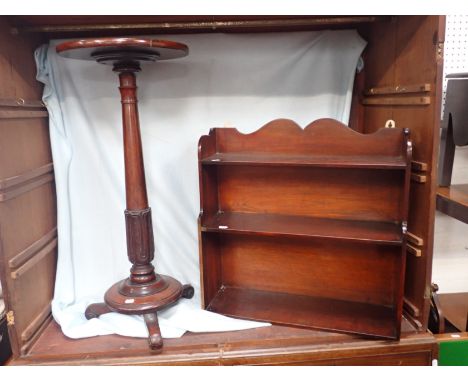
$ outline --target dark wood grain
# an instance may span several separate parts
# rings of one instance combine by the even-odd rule
[[[399,342],[383,340],[366,340],[357,336],[281,326],[274,326],[242,331],[211,333],[188,333],[179,339],[166,339],[163,353],[156,355],[149,350],[145,339],[125,337],[114,335],[104,337],[95,337],[77,340],[66,338],[56,323],[52,321],[26,357],[14,360],[12,364],[47,365],[244,365],[317,365],[321,364],[370,365],[386,364],[391,365],[430,365],[436,354],[435,339],[427,333],[417,334],[408,321],[402,320],[402,337]]]
[[[220,313],[246,318],[392,338],[398,339],[402,309],[406,248],[406,226],[412,150],[408,129],[382,129],[372,134],[361,134],[332,119],[320,119],[302,129],[291,120],[281,119],[270,122],[253,133],[243,134],[233,128],[213,129],[199,141],[199,157],[201,213],[199,222],[201,242],[200,252],[204,306]],[[335,318],[331,312],[337,310]]]
[[[13,16],[9,17],[20,33],[46,33],[48,38],[64,38],[90,36],[99,37],[113,35],[126,35],[130,36],[175,33],[199,33],[254,32],[294,31],[353,28],[357,25],[378,22],[388,22],[392,19],[388,16],[304,16],[283,15],[279,16],[265,15],[204,15],[175,15],[103,16],[90,15],[86,16],[75,15],[59,16]]]
[[[151,210],[148,204],[140,127],[139,122],[136,77],[135,73],[141,70],[140,62],[150,62],[181,57],[188,54],[188,49],[185,45],[174,42],[149,39],[127,38],[103,38],[68,41],[55,46],[57,53],[63,57],[96,61],[100,63],[113,65],[113,71],[119,74],[122,114],[125,175],[126,206],[125,215],[127,249],[128,259],[132,264],[129,277],[111,286],[104,295],[104,304],[92,304],[85,310],[85,316],[89,319],[94,318],[110,310],[118,313],[143,315],[149,332],[148,344],[152,350],[161,351],[163,344],[158,325],[157,311],[174,304],[182,297],[189,298],[193,297],[193,288],[188,285],[183,287],[180,282],[169,276],[157,274],[152,263],[154,256],[154,242]]]
[[[403,220],[399,208],[403,195],[404,171],[367,169],[338,169],[307,167],[218,166],[217,182],[218,200],[218,210],[248,213],[261,213],[305,216],[336,219],[365,220],[394,222]]]
[[[426,183],[413,183],[411,187],[409,222],[409,231],[423,240],[420,257],[409,256],[406,262],[405,297],[418,313],[418,317],[409,315],[412,324],[422,332],[427,328],[429,301],[426,292],[431,282],[433,231],[436,189],[436,177],[442,86],[443,49],[445,25],[443,16],[349,17],[257,16],[23,16],[16,18],[2,16],[0,22],[0,76],[2,83],[0,98],[11,106],[22,99],[41,105],[42,86],[35,78],[34,49],[54,36],[58,38],[95,38],[113,34],[133,36],[151,33],[173,33],[319,30],[325,27],[338,28],[356,27],[363,38],[368,42],[364,55],[365,67],[358,77],[353,96],[352,128],[361,132],[371,132],[383,127],[388,119],[395,120],[397,128],[410,126],[414,145],[414,159],[425,164]],[[77,341],[64,339],[58,326],[51,330],[42,325],[27,344],[21,343],[21,332],[37,319],[52,297],[55,274],[53,267],[32,271],[41,287],[35,290],[34,298],[42,300],[38,305],[19,290],[23,284],[12,285],[7,278],[8,261],[48,234],[56,225],[55,188],[52,182],[0,203],[0,237],[2,248],[0,252],[0,275],[3,284],[7,307],[15,313],[16,324],[8,327],[16,361],[24,363],[153,364],[374,364],[428,364],[437,356],[432,337],[422,333],[408,338],[403,335],[400,342],[390,344],[386,341],[350,342],[345,335],[331,334],[318,350],[316,341],[325,332],[317,332],[311,337],[304,336],[298,341],[297,332],[283,327],[281,336],[267,330],[255,334],[233,333],[190,336],[180,340],[167,340],[168,352],[156,357],[150,353],[145,340],[110,336]],[[50,163],[51,159],[47,120],[42,118],[0,120],[0,178],[5,179],[23,174]],[[427,106],[361,105],[363,89],[414,86],[427,83],[431,89],[423,94],[432,98]],[[215,295],[221,283],[220,244],[215,241],[222,239],[221,234],[200,232],[200,240],[213,247],[209,256],[200,257],[215,274],[204,286],[207,296]],[[218,212],[218,194],[208,185],[218,182],[218,166],[203,166],[204,212],[210,214]],[[11,26],[17,26],[21,33],[12,35]],[[129,344],[133,341],[140,348],[141,353]],[[207,273],[201,269],[202,277],[207,280]],[[276,349],[264,349],[273,343]],[[16,299],[17,292],[24,297],[20,300]],[[8,25],[8,20],[15,21],[15,25]],[[22,34],[28,29],[34,33]]]
[[[121,37],[123,38],[95,38],[67,41],[57,45],[56,50],[61,56],[71,58],[89,60],[96,60],[95,54],[102,52],[109,54],[113,52],[125,52],[128,58],[132,53],[140,50],[146,54],[146,58],[142,56],[142,60],[145,61],[151,57],[155,57],[149,61],[173,59],[188,55],[188,47],[184,44],[172,41],[143,38]]]
[[[307,156],[291,155],[251,153],[217,153],[213,155],[203,159],[202,163],[206,165],[251,165],[274,166],[293,166],[347,168],[405,169],[406,163],[403,157],[379,156],[365,157],[367,156],[334,156],[328,155],[317,156],[311,155]]]
[[[468,224],[468,184],[459,184],[457,185],[452,185],[449,187],[439,187],[437,190],[436,205],[438,210],[450,216],[463,222]]]
[[[421,248],[422,257],[407,256],[406,264],[405,297],[422,312],[420,318],[414,317],[415,324],[425,329],[429,315],[430,301],[428,297],[432,278],[432,265],[437,167],[441,116],[445,28],[445,16],[410,16],[394,18],[395,24],[377,23],[367,30],[364,35],[368,42],[366,62],[373,62],[366,67],[365,88],[374,88],[390,86],[403,86],[423,84],[431,84],[431,90],[423,95],[428,96],[435,100],[430,105],[424,106],[409,105],[405,106],[380,105],[364,106],[364,132],[372,132],[385,125],[386,121],[390,119],[394,120],[397,127],[411,127],[411,137],[413,144],[413,160],[427,164],[426,183],[413,183],[410,190],[408,230],[424,240],[424,244]]]
[[[214,312],[221,312],[227,315],[240,318],[249,318],[254,317],[258,320],[280,324],[302,327],[312,327],[320,329],[340,328],[335,330],[349,333],[364,334],[392,339],[397,336],[394,325],[394,313],[391,307],[309,296],[295,295],[241,288],[223,287],[211,302],[207,309]]]
[[[367,243],[394,245],[401,246],[403,241],[402,226],[395,223],[387,222],[329,219],[299,216],[229,212],[221,212],[211,216],[207,216],[201,228],[202,232],[213,232],[236,233],[272,236],[307,237],[326,238]]]
[[[381,129],[371,134],[362,134],[357,132],[340,122],[329,118],[325,118],[314,121],[303,128],[293,121],[288,119],[277,119],[266,124],[253,133],[247,134],[240,133],[236,128],[223,128],[213,129],[210,135],[216,137],[216,152],[222,154],[237,154],[246,153],[250,155],[265,154],[301,156],[342,158],[343,163],[348,157],[366,157],[368,162],[375,158],[377,160],[382,157],[393,157],[395,161],[401,157],[406,158],[406,147],[403,147],[404,135],[395,133],[392,129]],[[199,159],[205,159],[204,155]]]
[[[464,332],[468,330],[468,293],[464,292],[460,293],[446,293],[438,294],[439,299],[441,308],[446,320],[447,320],[461,332]]]
[[[338,240],[222,234],[204,233],[206,241],[219,234],[220,250],[221,256],[217,259],[221,267],[222,285],[268,291],[339,299],[392,306],[399,303],[398,298],[394,293],[400,277],[398,264],[402,256],[400,247],[392,245],[353,243]]]
[[[8,332],[14,357],[20,357],[34,341],[41,332],[43,325],[49,318],[48,311],[54,292],[55,272],[57,251],[55,247],[44,248],[53,239],[49,234],[56,226],[56,199],[48,123],[43,110],[38,111],[37,107],[44,108],[41,100],[43,87],[36,79],[36,67],[34,59],[34,51],[41,44],[46,42],[37,35],[26,38],[11,35],[9,26],[4,17],[0,17],[0,98],[0,113],[8,119],[0,118],[0,275],[7,312],[14,322],[8,325]],[[16,118],[22,114],[23,118]]]

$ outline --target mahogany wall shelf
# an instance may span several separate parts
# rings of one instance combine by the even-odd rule
[[[232,128],[214,129],[199,141],[199,158],[201,210],[199,221],[201,244],[200,256],[204,304],[206,309],[236,317],[385,338],[398,339],[400,335],[406,251],[406,231],[411,159],[411,146],[408,129],[382,129],[372,134],[361,134],[334,120],[322,118],[303,129],[290,120],[274,120],[254,133],[245,135]]]

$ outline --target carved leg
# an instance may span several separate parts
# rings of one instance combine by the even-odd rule
[[[93,318],[98,318],[100,315],[112,312],[109,308],[105,303],[96,303],[88,306],[85,312],[85,317],[89,320]]]
[[[187,299],[191,299],[194,295],[194,289],[190,284],[187,284],[183,285],[182,297]]]
[[[162,349],[163,345],[163,341],[161,335],[158,320],[157,313],[150,313],[148,314],[144,314],[144,319],[148,329],[149,335],[148,342],[149,340],[149,345],[152,350],[158,350]]]

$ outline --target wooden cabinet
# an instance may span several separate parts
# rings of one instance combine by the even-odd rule
[[[71,38],[97,36],[178,33],[256,32],[314,30],[326,28],[356,28],[368,44],[363,55],[365,67],[356,77],[351,114],[350,127],[359,132],[372,133],[393,119],[397,129],[410,127],[413,145],[408,220],[408,239],[404,288],[404,319],[412,327],[409,341],[404,334],[400,343],[360,339],[356,346],[366,354],[362,363],[386,362],[388,354],[403,359],[403,354],[425,354],[424,363],[433,356],[431,335],[426,334],[429,309],[435,202],[436,169],[441,101],[444,30],[444,17],[435,16],[359,17],[304,17],[164,16],[103,16],[99,17],[35,16],[4,17],[0,19],[0,193],[0,276],[4,290],[14,362],[29,363],[45,363],[54,357],[47,346],[52,340],[56,343],[70,343],[55,327],[50,315],[50,304],[53,294],[57,248],[55,187],[46,111],[41,102],[42,86],[35,79],[34,49],[51,38]],[[296,352],[313,352],[317,363],[341,363],[345,355],[337,350],[333,356],[318,350],[323,342],[307,339],[308,345],[302,350],[294,350],[293,332],[284,332],[277,346],[285,351],[295,353],[295,360],[303,357]],[[347,236],[356,235],[362,238],[363,231],[374,238],[383,235],[387,241],[399,241],[397,228],[385,224],[370,230],[361,225],[357,232],[344,232]],[[138,363],[161,363],[165,356],[153,357],[131,346],[133,340],[113,337],[130,357],[129,363],[135,363],[135,354],[143,354]],[[102,337],[91,340],[75,341],[73,347],[79,351],[87,351],[86,346],[103,346],[103,350],[97,353],[98,363],[108,363],[111,348],[105,349],[108,338]],[[249,346],[256,349],[268,349],[271,333],[256,340],[258,331],[250,331],[241,341],[247,354]],[[253,245],[255,240],[270,241],[270,231],[284,231],[281,220],[269,220],[267,232],[251,235],[244,245]],[[195,336],[197,361],[180,358],[178,363],[203,362],[203,349],[215,342],[211,336]],[[353,336],[321,332],[332,343],[355,340]],[[302,171],[329,172],[326,167],[307,169],[300,166],[288,166],[297,178]],[[71,362],[82,357],[74,351],[71,357],[55,357],[55,362]],[[230,353],[232,363],[253,363],[245,357]],[[185,336],[177,343],[185,350],[194,336]],[[242,223],[242,216],[230,215],[228,225]],[[351,169],[357,173],[388,171],[383,169]],[[304,235],[292,224],[289,234]],[[267,363],[282,363],[279,358],[271,357]],[[372,247],[363,243],[352,243],[354,247]],[[262,163],[272,159],[256,157]],[[384,161],[383,166],[399,165]],[[241,172],[231,174],[241,179]],[[302,158],[289,158],[293,163]],[[269,172],[273,168],[263,165]],[[243,158],[226,158],[235,161]],[[233,235],[212,233],[229,237]]]

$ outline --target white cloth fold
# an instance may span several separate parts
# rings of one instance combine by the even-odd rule
[[[200,306],[197,218],[199,211],[197,140],[212,127],[235,126],[242,132],[253,132],[272,119],[289,117],[304,126],[315,119],[329,117],[348,123],[353,83],[357,63],[365,44],[356,31],[331,31],[255,34],[204,34],[161,36],[188,44],[191,53],[186,58],[143,65],[143,70],[138,75],[140,117],[149,202],[152,210],[156,250],[154,263],[158,272],[171,275],[183,283],[192,283],[196,292],[193,300],[184,300],[159,314],[163,337],[179,337],[187,330],[195,332],[237,330],[261,326],[269,324],[233,319],[202,310]],[[51,311],[66,336],[77,338],[114,333],[131,336],[145,337],[147,332],[142,318],[111,313],[88,321],[83,317],[86,304],[101,301],[106,290],[115,282],[128,276],[130,265],[126,253],[124,212],[125,204],[121,120],[117,77],[107,65],[59,57],[55,52],[56,40],[36,50],[38,79],[45,84],[43,99],[50,114],[50,132],[57,191],[59,250],[55,293]]]

